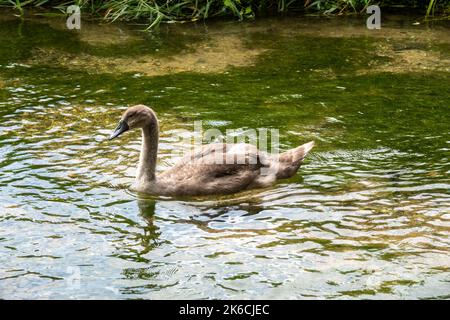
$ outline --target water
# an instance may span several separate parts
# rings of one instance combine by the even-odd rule
[[[268,19],[245,23],[228,22],[162,27],[159,33],[142,33],[137,25],[101,25],[84,22],[80,32],[66,31],[64,19],[31,16],[21,22],[3,11],[0,28],[0,298],[27,299],[85,298],[144,299],[229,298],[293,299],[306,298],[450,298],[449,124],[450,36],[448,23],[414,26],[414,17],[384,16],[382,30],[366,30],[364,18],[336,19],[298,18]],[[187,199],[151,198],[136,195],[127,189],[134,176],[140,144],[139,134],[133,131],[112,142],[106,140],[126,106],[141,102],[153,106],[161,121],[159,171],[172,165],[177,154],[186,147],[176,137],[183,130],[192,130],[194,121],[202,120],[205,128],[278,128],[283,150],[313,140],[317,145],[297,175],[270,188],[230,196]]]

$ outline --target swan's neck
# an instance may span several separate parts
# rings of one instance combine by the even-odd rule
[[[136,182],[139,184],[155,181],[155,172],[157,156],[158,142],[159,134],[158,123],[156,117],[152,123],[142,128],[142,144],[139,162],[136,175]]]

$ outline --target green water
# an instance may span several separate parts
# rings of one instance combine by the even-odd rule
[[[3,11],[0,21],[0,258],[0,298],[54,299],[58,298],[167,299],[258,298],[262,299],[303,298],[450,298],[450,195],[449,162],[450,138],[450,27],[446,24],[413,26],[414,17],[384,17],[382,30],[366,31],[364,18],[343,19],[287,18],[244,23],[216,22],[210,24],[163,26],[158,33],[143,33],[134,25],[101,25],[83,22],[81,31],[66,31],[64,19],[31,16],[22,21]],[[316,146],[296,176],[267,189],[224,197],[187,199],[143,198],[126,189],[133,179],[140,146],[139,132],[131,132],[112,142],[106,140],[126,107],[140,102],[153,107],[162,123],[158,170],[170,167],[179,151],[186,147],[175,138],[183,130],[192,130],[194,121],[202,120],[205,128],[278,128],[281,148],[288,149],[314,139]]]

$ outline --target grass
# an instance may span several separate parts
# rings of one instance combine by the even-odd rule
[[[288,12],[315,12],[327,14],[364,13],[367,6],[374,4],[387,7],[401,5],[407,8],[421,9],[428,20],[438,12],[449,19],[450,5],[450,0],[409,0],[397,1],[381,0],[377,1],[373,0],[113,0],[109,1],[93,0],[58,1],[42,0],[0,0],[0,6],[12,7],[18,11],[19,15],[24,16],[24,7],[35,7],[55,9],[65,12],[67,6],[74,4],[79,5],[83,13],[97,16],[109,21],[122,20],[128,21],[133,20],[141,20],[145,22],[149,29],[156,27],[163,22],[184,22],[220,16],[234,16],[240,20],[247,19],[252,19],[259,15],[268,13],[273,14]]]

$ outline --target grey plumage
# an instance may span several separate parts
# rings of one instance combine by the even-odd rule
[[[140,158],[135,182],[132,187],[137,191],[145,193],[171,196],[178,195],[198,195],[229,194],[248,189],[266,187],[272,185],[276,180],[288,178],[294,175],[301,165],[305,157],[314,145],[313,141],[275,156],[259,150],[255,146],[248,144],[232,144],[218,143],[203,145],[184,157],[173,167],[161,173],[155,174],[159,129],[156,114],[149,108],[143,105],[138,105],[129,108],[123,115],[121,120],[123,132],[114,132],[110,138],[114,138],[128,129],[141,128],[143,140]]]

